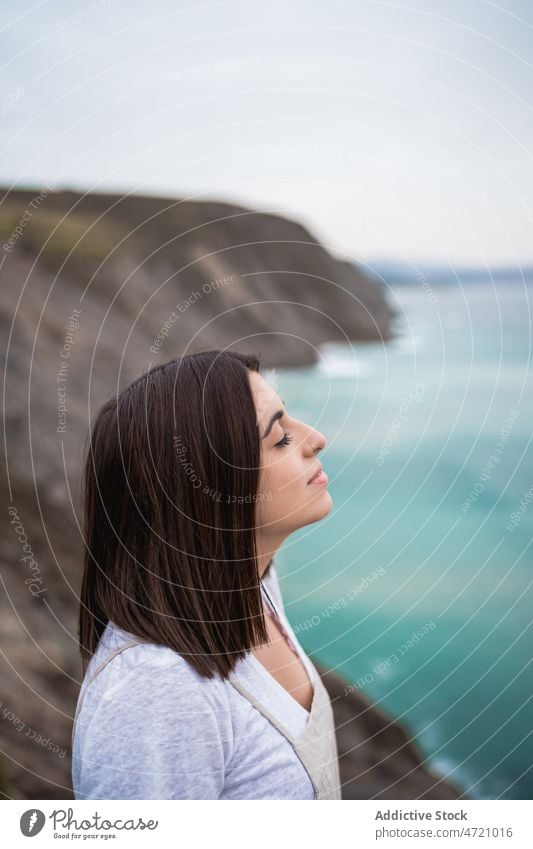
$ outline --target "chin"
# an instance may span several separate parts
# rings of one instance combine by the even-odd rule
[[[326,489],[321,500],[322,513],[321,518],[327,515],[331,512],[333,505],[333,501],[331,495]],[[322,502],[324,506],[322,508]]]
[[[285,513],[275,518],[271,517],[264,517],[263,521],[258,523],[258,527],[262,527],[264,521],[264,528],[274,535],[280,535],[284,538],[301,528],[319,521],[330,513],[333,505],[333,503],[330,493],[324,488],[323,492],[314,496],[313,500],[307,504],[302,504],[301,509],[289,516]]]
[[[321,520],[330,513],[333,505],[333,502],[330,493],[325,489],[322,494],[315,498],[315,500],[307,507],[305,519],[303,516],[301,522],[297,527],[302,527]]]

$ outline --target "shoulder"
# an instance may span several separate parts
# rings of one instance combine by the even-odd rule
[[[115,763],[128,764],[128,770],[145,773],[148,763],[160,764],[162,770],[167,768],[167,758],[174,764],[176,757],[181,765],[180,792],[194,793],[196,789],[182,783],[194,780],[200,782],[196,757],[203,764],[206,779],[219,785],[233,754],[235,737],[234,720],[228,687],[220,676],[208,679],[198,673],[183,656],[168,647],[144,642],[132,645],[115,655],[106,665],[102,665],[118,648],[136,637],[109,622],[83,681],[86,692],[79,718],[79,744],[86,753],[105,749]],[[203,785],[203,792],[215,793],[215,788]],[[168,789],[159,784],[161,793],[168,793]],[[115,788],[119,786],[118,777],[114,775]],[[146,792],[138,787],[136,792]]]
[[[73,748],[73,781],[76,798],[133,799],[215,799],[220,797],[224,786],[225,773],[232,759],[235,742],[227,690],[222,679],[205,679],[181,655],[166,647],[150,643],[138,643],[113,656],[113,651],[134,637],[110,625],[92,660],[93,668],[84,683],[87,687],[85,699],[79,713]],[[102,670],[92,679],[100,666]]]
[[[135,639],[134,635],[109,622],[88,668],[84,681],[85,686],[99,668],[99,673],[88,688],[88,694],[112,705],[122,704],[131,716],[135,711],[140,717],[144,711],[156,712],[161,718],[166,711],[190,722],[201,723],[208,713],[221,726],[227,726],[229,709],[227,685],[219,675],[209,679],[201,675],[182,655],[168,647],[148,642],[142,642],[129,646],[113,656],[107,664],[103,665],[115,652],[127,643]]]

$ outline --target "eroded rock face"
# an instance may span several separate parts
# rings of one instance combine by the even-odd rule
[[[0,220],[1,244],[6,244],[25,210],[32,210],[0,269],[0,324],[7,340],[5,445],[7,474],[0,479],[4,508],[2,551],[0,741],[4,754],[0,761],[0,791],[9,798],[73,798],[70,782],[70,734],[81,674],[76,632],[82,557],[79,487],[83,444],[91,417],[107,398],[150,367],[185,352],[227,346],[260,354],[263,366],[293,366],[314,363],[319,343],[343,339],[362,340],[390,336],[391,313],[380,291],[352,266],[329,255],[302,226],[282,218],[216,203],[195,203],[155,198],[48,194],[35,210],[30,204],[38,192],[16,192],[5,198]],[[455,798],[453,788],[434,779],[423,767],[402,729],[353,695],[335,701],[345,798]],[[325,683],[338,694],[341,679],[329,672]],[[60,418],[58,387],[63,387],[68,411]],[[177,318],[164,327],[173,311]]]

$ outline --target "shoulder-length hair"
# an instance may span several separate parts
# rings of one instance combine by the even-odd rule
[[[248,650],[268,640],[261,598],[255,536],[260,458],[260,437],[248,370],[260,371],[257,356],[212,350],[177,358],[148,371],[101,407],[90,429],[82,487],[84,503],[84,571],[80,595],[79,643],[84,673],[108,621],[143,639],[170,647],[183,656],[201,675],[211,678],[218,673],[225,679]]]

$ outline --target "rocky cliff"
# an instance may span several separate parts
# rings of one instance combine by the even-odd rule
[[[389,337],[392,316],[380,289],[352,265],[334,258],[299,224],[279,217],[210,201],[194,202],[149,197],[58,193],[40,190],[4,193],[0,209],[0,322],[5,340],[5,473],[0,482],[4,507],[0,630],[1,654],[0,790],[9,798],[71,798],[69,749],[72,720],[81,671],[76,641],[77,605],[81,561],[79,480],[83,442],[91,416],[104,400],[148,367],[184,352],[227,346],[259,353],[265,366],[307,365],[315,361],[320,343],[344,339],[359,341]],[[334,697],[346,798],[452,798],[458,792],[426,770],[404,731],[356,694],[341,698],[341,680],[330,671],[324,678]]]

